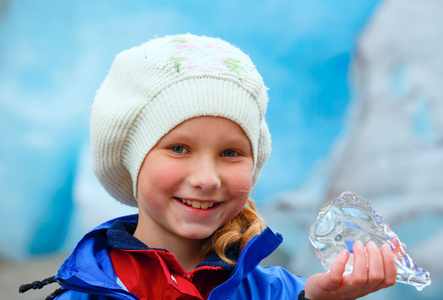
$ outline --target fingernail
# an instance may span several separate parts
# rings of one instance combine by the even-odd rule
[[[342,250],[341,252],[340,250],[339,257],[346,258],[347,257],[349,252],[346,250]]]
[[[376,244],[374,243],[376,242],[371,241],[367,243],[367,246],[371,248],[378,248]]]
[[[361,249],[363,248],[363,243],[360,241],[356,241],[358,242],[354,242],[356,243],[354,244],[356,248]]]

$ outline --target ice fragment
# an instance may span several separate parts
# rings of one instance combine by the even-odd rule
[[[397,235],[390,229],[389,225],[385,222],[380,214],[373,210],[369,202],[355,194],[348,192],[344,192],[338,198],[327,203],[320,211],[316,221],[310,228],[310,240],[315,249],[317,256],[327,270],[330,270],[332,265],[341,250],[347,249],[351,255],[346,267],[346,272],[351,272],[353,268],[353,242],[360,241],[365,244],[372,240],[379,247],[385,244],[389,244],[394,253],[398,271],[397,282],[413,285],[420,291],[426,286],[431,284],[430,274],[413,261],[411,257],[407,254]]]

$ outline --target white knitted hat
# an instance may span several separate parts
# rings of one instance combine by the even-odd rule
[[[188,119],[200,116],[220,116],[236,122],[244,131],[251,142],[254,162],[253,185],[257,180],[261,170],[270,153],[270,135],[264,117],[267,105],[267,90],[260,75],[247,55],[228,43],[220,39],[185,34],[154,39],[142,45],[122,52],[116,57],[108,74],[97,94],[92,108],[91,129],[92,166],[97,178],[110,195],[120,202],[132,206],[137,206],[136,197],[138,174],[145,157],[163,136],[179,124]]]

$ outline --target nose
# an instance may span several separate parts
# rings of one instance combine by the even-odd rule
[[[192,170],[189,176],[189,182],[191,186],[198,188],[204,191],[208,191],[218,189],[221,185],[221,181],[219,175],[219,171],[216,164],[212,159],[208,158],[199,158],[194,161]]]

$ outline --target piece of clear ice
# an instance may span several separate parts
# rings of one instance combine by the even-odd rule
[[[431,284],[430,274],[413,261],[411,257],[407,254],[397,235],[390,229],[389,225],[385,222],[380,214],[373,210],[369,202],[355,194],[348,192],[344,192],[338,198],[327,203],[320,211],[316,221],[310,228],[310,240],[315,249],[317,256],[321,261],[324,267],[329,271],[340,251],[347,249],[351,255],[346,266],[345,272],[351,272],[353,268],[353,242],[360,241],[365,244],[372,240],[379,247],[385,244],[389,244],[394,254],[397,267],[397,282],[413,285],[420,291],[426,286]]]

